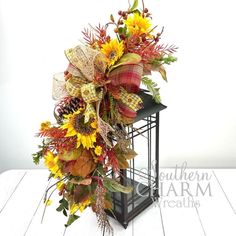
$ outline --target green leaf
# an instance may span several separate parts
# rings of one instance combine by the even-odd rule
[[[37,165],[38,165],[40,160],[40,156],[36,153],[34,154],[32,154],[34,164]]]
[[[69,209],[68,206],[68,201],[63,198],[59,201],[60,204],[58,208],[56,210],[60,212],[61,211],[63,211],[63,214],[65,215],[64,211],[68,210]],[[66,215],[67,217],[67,214]]]
[[[118,33],[121,34],[125,33],[124,32],[124,28],[123,27],[119,27],[118,29]]]
[[[110,18],[110,20],[113,22],[115,22],[114,17],[111,13]]]
[[[63,213],[67,218],[68,215],[66,210],[64,208]]]
[[[162,62],[163,60],[164,64],[170,65],[172,63],[176,61],[177,61],[177,57],[175,57],[170,54],[166,57],[163,57]]]
[[[67,222],[65,226],[66,227],[70,226],[73,222],[79,218],[81,218],[77,215],[73,214],[74,215],[70,215]]]
[[[130,186],[124,186],[119,183],[113,179],[107,178],[105,179],[104,180],[104,184],[107,189],[112,192],[117,192],[128,193],[132,192],[133,188]]]
[[[47,151],[48,145],[45,139],[42,140],[42,145],[38,145],[39,151],[33,154],[32,155],[34,164],[38,165],[40,161],[40,159],[42,159],[45,152],[46,149]]]
[[[152,66],[153,70],[155,70],[155,71],[159,69],[157,68],[163,64],[171,65],[170,64],[177,61],[177,58],[173,56],[171,55],[173,54],[167,54],[169,55],[165,55],[159,58],[155,58],[150,61],[150,63]]]
[[[67,199],[66,201],[64,198],[62,204],[64,208],[68,210],[69,208]]]
[[[68,182],[66,187],[68,191],[68,192],[72,192],[74,189],[74,184],[70,182]]]
[[[118,67],[122,65],[133,64],[138,64],[141,60],[141,56],[135,53],[126,53],[128,54],[124,54],[117,63],[110,68],[109,72]]]
[[[60,211],[59,212],[64,210],[64,209],[63,205],[60,205],[56,210],[56,211]]]
[[[134,2],[131,8],[129,9],[131,12],[135,10],[138,6],[138,0],[134,0]]]
[[[137,9],[136,8],[133,12],[132,10],[132,13],[139,13],[137,14],[141,15],[141,11]]]
[[[154,100],[155,100],[156,103],[160,103],[161,102],[159,88],[157,87],[158,85],[151,79],[147,77],[143,77],[142,79],[142,83],[145,85],[152,95]]]

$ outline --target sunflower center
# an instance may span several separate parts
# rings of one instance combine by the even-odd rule
[[[115,58],[117,54],[116,51],[112,51],[109,55],[109,59],[111,59],[111,60]]]
[[[93,121],[91,118],[86,124],[84,121],[84,115],[82,114],[78,114],[74,117],[73,122],[73,126],[77,133],[82,133],[80,134],[88,135],[94,132],[94,130],[91,126],[91,124]]]

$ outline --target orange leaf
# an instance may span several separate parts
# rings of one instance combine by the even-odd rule
[[[93,160],[92,154],[87,150],[83,150],[80,157],[77,159],[73,167],[72,166],[71,174],[75,176],[78,176],[85,177],[89,174],[95,169],[96,165]]]

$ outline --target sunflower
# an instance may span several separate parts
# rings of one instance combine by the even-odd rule
[[[141,16],[139,13],[134,13],[134,14],[129,16],[124,22],[127,27],[127,28],[131,34],[135,35],[148,34],[150,30],[151,24],[150,20],[146,18]]]
[[[102,47],[101,51],[106,57],[106,61],[108,65],[109,68],[111,66],[123,55],[124,51],[124,46],[123,41],[120,42],[116,39],[114,39],[102,45]]]
[[[76,214],[75,213],[79,210],[81,212],[83,212],[86,207],[90,205],[91,202],[90,199],[87,199],[82,202],[78,203],[73,203],[70,207],[70,215]]]
[[[54,173],[54,178],[62,178],[62,174],[60,168],[58,164],[58,157],[54,155],[51,151],[47,151],[44,157],[45,158],[44,163],[51,172],[53,175]]]
[[[60,127],[63,129],[67,129],[66,137],[77,136],[77,148],[79,148],[81,144],[82,144],[84,148],[89,149],[89,148],[93,148],[96,141],[96,135],[98,131],[97,122],[95,118],[90,118],[90,119],[86,124],[84,121],[84,114],[80,111],[82,110],[77,110],[77,111],[71,114],[63,116],[65,117],[65,123]]]

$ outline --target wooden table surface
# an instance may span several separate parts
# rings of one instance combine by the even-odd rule
[[[180,178],[180,173],[176,175],[176,169],[161,169],[161,187],[162,195],[158,204],[155,203],[138,216],[131,222],[126,230],[113,219],[109,218],[116,236],[139,236],[144,235],[171,236],[236,236],[236,169],[188,169],[184,172],[191,175]],[[63,215],[55,210],[58,205],[59,197],[56,192],[52,197],[53,202],[52,205],[47,207],[43,222],[41,223],[44,208],[43,199],[45,191],[48,185],[48,178],[49,172],[46,170],[12,170],[4,172],[0,176],[0,236],[62,236],[64,232],[64,225],[67,219]],[[98,236],[102,235],[101,231],[98,229],[95,215],[89,207],[83,213],[79,219],[67,229],[65,236],[79,236],[85,235]],[[208,179],[199,179],[195,176],[208,176]],[[176,177],[170,179],[171,175]]]

